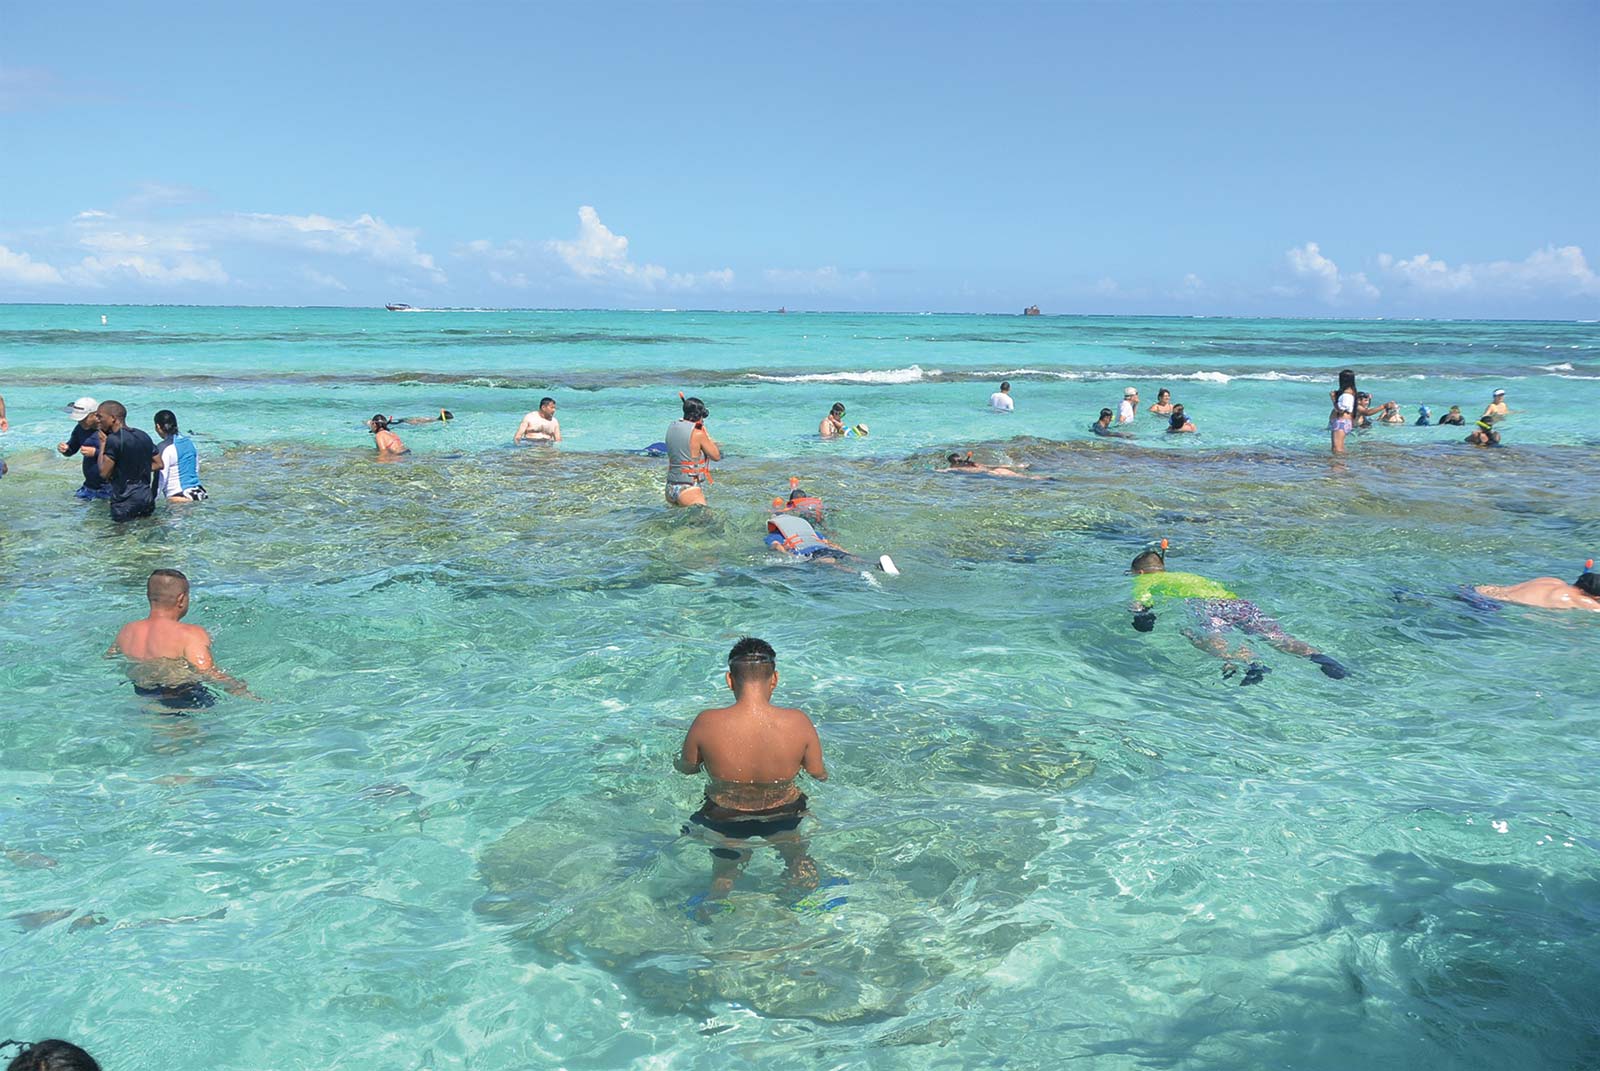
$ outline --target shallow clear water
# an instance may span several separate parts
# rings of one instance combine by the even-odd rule
[[[12,420],[1,492],[0,915],[0,999],[11,1035],[76,1037],[113,1068],[158,1051],[177,1069],[325,1067],[329,1053],[373,1067],[1036,1067],[1579,1068],[1600,1063],[1600,802],[1595,661],[1600,620],[1528,610],[1476,611],[1454,597],[1457,584],[1575,574],[1600,545],[1600,469],[1586,415],[1600,399],[1597,325],[1149,320],[0,307],[0,383]],[[813,853],[849,901],[822,914],[783,906],[777,858],[759,854],[727,915],[698,926],[682,910],[708,873],[705,848],[676,836],[700,791],[669,760],[695,710],[720,699],[722,655],[745,632],[779,647],[783,697],[817,719],[834,779],[813,787]],[[59,408],[82,393],[121,398],[141,425],[165,405],[196,431],[211,503],[114,530],[101,505],[72,501],[78,466],[49,451],[70,423]],[[1262,686],[1240,689],[1181,637],[1175,612],[1145,636],[1128,628],[1128,558],[1166,536],[1174,565],[1224,580],[1355,671],[1339,683],[1284,655]],[[144,711],[103,652],[155,566],[185,569],[220,662],[264,696],[177,720]],[[1323,428],[1332,373],[1349,364],[1382,396],[1476,413],[1496,384],[1512,392],[1505,450],[1471,451],[1455,429],[1375,428],[1334,461]],[[905,575],[878,581],[770,560],[759,545],[764,504],[794,473],[825,500],[836,539],[865,553],[892,553]],[[681,388],[706,397],[727,450],[706,512],[670,511],[660,503],[661,462],[623,452],[660,437]],[[1134,444],[1093,440],[1084,426],[1127,383],[1172,386],[1203,434],[1167,440],[1147,417]],[[458,422],[402,430],[415,455],[380,465],[359,422],[376,410],[421,414],[443,405]],[[939,476],[933,459],[958,445],[1054,478],[1025,483]],[[548,390],[569,438],[561,452],[509,446],[516,419]],[[872,437],[823,445],[807,435],[836,398]],[[983,409],[995,373],[1010,373],[1019,410],[1007,419]]]

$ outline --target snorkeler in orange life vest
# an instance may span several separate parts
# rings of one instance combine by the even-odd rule
[[[812,522],[820,523],[822,516],[822,501],[799,488],[798,478],[790,478],[791,492],[787,500],[776,498],[772,501],[773,515],[769,517],[764,542],[775,550],[796,558],[821,561],[851,570],[865,560],[818,534]],[[899,575],[899,570],[887,554],[878,559],[877,568],[890,575]]]

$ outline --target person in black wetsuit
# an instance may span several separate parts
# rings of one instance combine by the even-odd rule
[[[58,453],[68,457],[81,454],[82,462],[83,483],[74,493],[77,498],[86,500],[110,498],[110,490],[100,474],[98,459],[101,438],[97,402],[91,397],[82,397],[65,409],[77,422],[67,440],[57,444]]]
[[[143,430],[126,424],[126,408],[117,400],[100,403],[98,414],[102,440],[99,462],[100,475],[110,485],[110,515],[118,523],[153,514],[154,494],[151,477],[161,466],[153,441]]]

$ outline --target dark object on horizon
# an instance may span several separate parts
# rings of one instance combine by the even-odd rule
[[[385,306],[386,310],[391,312],[412,311],[413,307],[408,304],[402,303],[392,303]]]
[[[1025,316],[1037,316],[1041,315],[1040,308],[1036,305],[1031,305],[1024,309],[1023,314]]]

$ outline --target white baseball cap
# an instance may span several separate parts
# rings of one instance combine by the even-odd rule
[[[91,397],[84,396],[80,398],[66,408],[66,411],[76,419],[81,420],[91,413],[96,411],[98,407],[97,401]]]
[[[1137,395],[1137,388],[1131,386],[1124,389],[1124,397],[1132,397]]]
[[[1497,389],[1492,393],[1496,396],[1501,396],[1506,394],[1506,391],[1503,389]]]

